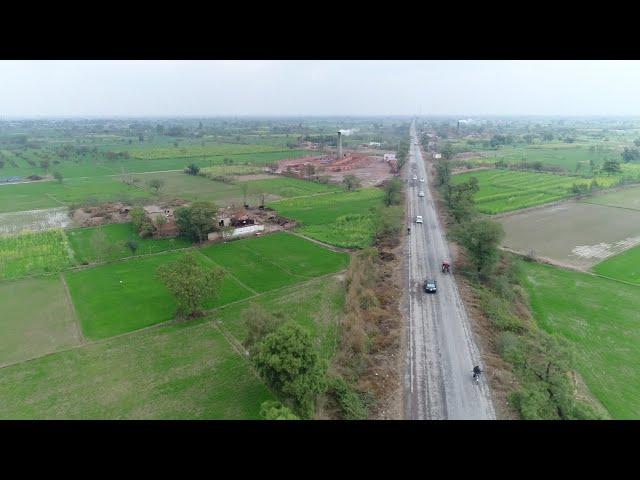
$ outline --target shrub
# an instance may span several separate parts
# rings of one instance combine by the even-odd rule
[[[368,415],[368,411],[366,397],[350,385],[341,377],[336,376],[329,378],[327,392],[331,398],[335,401],[340,410],[341,418],[348,420],[355,420],[366,419]]]

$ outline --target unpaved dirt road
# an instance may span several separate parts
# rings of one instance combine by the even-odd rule
[[[411,232],[407,247],[408,279],[409,343],[405,381],[405,416],[409,419],[496,419],[488,386],[484,376],[477,385],[472,377],[473,365],[481,365],[479,352],[473,339],[468,317],[452,275],[440,273],[443,259],[450,259],[449,249],[435,209],[427,170],[419,146],[414,124],[412,124],[407,190],[408,214],[411,221]],[[437,294],[426,294],[422,288],[426,278],[437,280]],[[415,223],[416,215],[422,215],[424,224]],[[420,191],[424,191],[424,197],[417,196]],[[412,180],[414,173],[418,177],[417,181]]]

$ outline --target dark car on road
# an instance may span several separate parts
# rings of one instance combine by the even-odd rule
[[[437,289],[436,282],[435,280],[426,280],[424,284],[424,291],[427,293],[436,293]]]

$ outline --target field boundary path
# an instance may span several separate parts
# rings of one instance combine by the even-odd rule
[[[351,250],[340,247],[334,246],[323,242],[296,232],[289,230],[281,230],[291,235],[297,236],[304,239],[312,242],[324,247],[325,248],[333,251],[337,253],[350,253],[353,251]]]
[[[471,373],[474,365],[481,365],[479,351],[474,341],[468,316],[453,275],[440,273],[441,262],[445,259],[450,259],[450,253],[431,193],[431,183],[419,145],[414,123],[412,122],[407,189],[408,215],[412,222],[416,215],[423,215],[423,225],[414,224],[407,243],[408,253],[408,268],[409,346],[406,357],[405,388],[405,416],[410,419],[496,419],[488,384],[483,378],[476,386]],[[423,290],[424,279],[434,279],[437,283],[437,294],[426,294]],[[414,174],[425,179],[424,183],[411,180]],[[417,197],[420,190],[424,191],[425,197]]]
[[[83,334],[82,329],[78,315],[69,290],[67,282],[62,273],[60,273],[59,277],[62,283],[65,293],[66,300],[72,313],[75,329],[77,333],[77,337],[81,345],[85,345],[86,340]]]

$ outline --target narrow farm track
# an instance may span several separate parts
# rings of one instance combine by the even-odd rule
[[[420,150],[414,124],[412,124],[409,158],[410,163],[407,193],[407,211],[412,224],[410,238],[406,245],[408,261],[409,346],[407,350],[405,384],[405,416],[410,419],[496,419],[488,386],[484,380],[475,385],[471,373],[473,366],[480,364],[480,355],[473,339],[468,317],[457,288],[453,275],[439,273],[442,260],[450,259],[450,252],[434,205],[428,172]],[[423,291],[423,284],[426,278],[437,281],[437,294],[428,294]],[[416,215],[422,215],[424,224],[414,223]],[[424,182],[412,181],[414,173],[420,178],[425,178]],[[425,197],[417,196],[420,190],[424,191]]]

